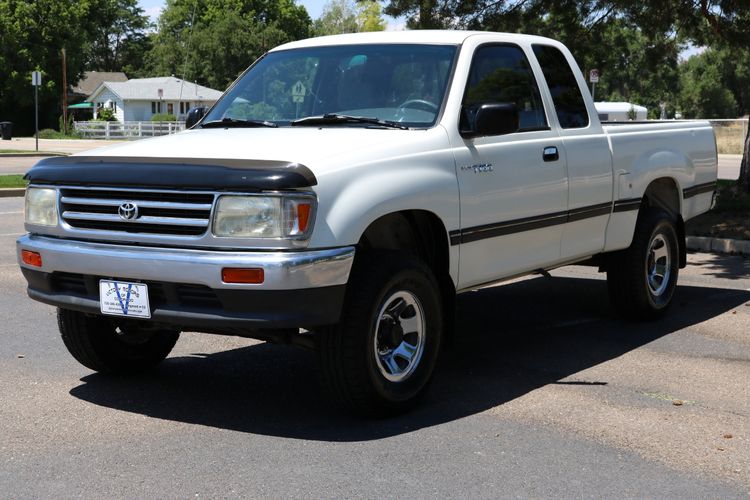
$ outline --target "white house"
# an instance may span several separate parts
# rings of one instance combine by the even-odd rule
[[[626,102],[595,102],[595,107],[601,121],[629,121],[631,113],[635,113],[634,121],[643,121],[647,120],[647,108],[639,105]]]
[[[100,109],[105,107],[112,108],[118,121],[150,121],[153,114],[166,113],[175,115],[178,120],[184,120],[190,108],[201,106],[209,106],[218,100],[222,92],[173,77],[158,77],[154,78],[133,79],[123,82],[102,82],[99,86],[86,100],[94,104],[94,119]]]

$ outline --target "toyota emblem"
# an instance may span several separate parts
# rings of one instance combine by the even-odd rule
[[[121,219],[128,221],[134,220],[138,218],[138,208],[136,204],[128,202],[120,205],[118,209],[118,213]]]

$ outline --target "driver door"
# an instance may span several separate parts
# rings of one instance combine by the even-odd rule
[[[465,138],[454,148],[460,192],[461,230],[457,238],[460,243],[460,259],[459,288],[467,288],[544,267],[560,259],[562,232],[566,218],[567,194],[568,189],[564,145],[557,132],[550,127],[535,75],[522,48],[515,44],[484,44],[476,49],[464,95],[463,110],[485,103],[513,103],[520,114],[518,132],[495,136]],[[462,128],[469,117],[464,114]]]

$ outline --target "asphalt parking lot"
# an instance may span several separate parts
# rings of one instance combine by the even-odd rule
[[[185,333],[172,354],[155,373],[131,378],[99,376],[77,364],[65,350],[57,332],[54,309],[25,298],[25,284],[15,262],[15,238],[22,233],[22,198],[0,198],[0,497],[18,498],[347,497],[429,498],[440,497],[595,497],[746,498],[750,493],[750,259],[694,253],[681,276],[676,301],[667,318],[647,325],[616,321],[606,301],[606,285],[594,268],[573,267],[460,296],[456,339],[444,356],[431,390],[419,408],[411,414],[384,421],[356,421],[341,415],[321,397],[312,352],[241,339]]]

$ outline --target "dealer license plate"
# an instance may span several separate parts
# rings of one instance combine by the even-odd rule
[[[147,284],[136,283],[108,280],[100,280],[100,309],[103,314],[120,316],[124,316],[142,318],[151,318]]]

